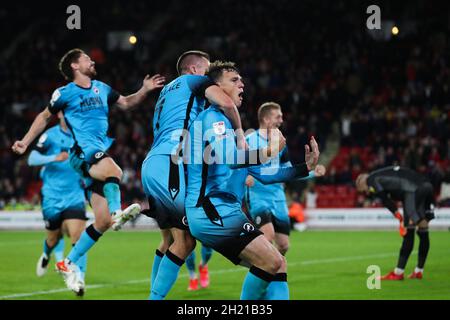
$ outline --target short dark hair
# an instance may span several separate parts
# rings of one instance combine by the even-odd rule
[[[262,123],[264,118],[265,117],[273,110],[281,110],[281,105],[275,102],[265,102],[259,107],[258,112],[258,119],[259,123]]]
[[[234,62],[226,61],[220,61],[218,60],[210,64],[209,69],[207,74],[213,81],[217,82],[220,78],[222,75],[224,71],[234,71],[239,74],[239,70]]]
[[[80,57],[85,52],[81,49],[77,48],[70,50],[64,54],[59,63],[59,70],[63,76],[66,80],[72,81],[74,77],[73,75],[73,71],[71,65],[72,63],[77,62]]]
[[[185,59],[191,56],[200,57],[206,58],[209,62],[210,58],[210,55],[205,52],[197,50],[189,50],[191,51],[187,51],[180,55],[178,59],[176,64],[176,68],[179,76],[180,75],[181,75],[186,68],[187,67],[187,63],[186,62],[191,59]]]

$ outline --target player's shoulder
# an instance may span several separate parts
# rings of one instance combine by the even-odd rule
[[[390,166],[386,167],[382,167],[372,171],[373,172],[370,172],[369,176],[374,176],[388,172],[393,171],[393,166]]]
[[[195,90],[199,87],[200,87],[206,83],[208,83],[212,80],[207,76],[199,75],[185,74],[187,75],[182,75],[177,78],[181,82],[191,89],[191,90]]]
[[[164,85],[164,86],[161,92],[161,95],[165,95],[166,93],[174,90],[175,89],[179,89],[180,87],[184,82],[184,77],[183,75],[174,79],[168,83]]]
[[[184,74],[185,75],[181,75],[177,78],[174,80],[179,79],[185,81],[205,80],[210,79],[206,76],[202,75]]]
[[[50,137],[55,137],[55,136],[59,135],[60,131],[60,127],[58,123],[57,125],[51,127],[44,132],[46,134]]]
[[[212,105],[200,113],[202,121],[205,123],[219,121],[224,121],[229,122],[227,118],[223,112],[219,107]]]
[[[229,130],[233,130],[231,123],[220,108],[216,106],[211,106],[204,111],[203,128],[206,130],[213,130],[214,134],[219,135],[223,135]]]
[[[52,94],[52,100],[57,100],[62,96],[64,96],[68,94],[72,89],[73,91],[73,82],[71,82],[63,86],[61,86],[55,89]]]
[[[255,129],[255,131],[253,131],[250,133],[246,135],[246,138],[247,142],[256,140],[258,137],[258,133]]]
[[[258,130],[255,130],[250,133],[246,135],[246,139],[247,143],[251,149],[255,149],[259,148],[261,144],[260,141],[260,136]]]
[[[74,82],[70,82],[66,84],[55,89],[55,91],[66,92],[72,90],[74,88],[75,84]]]
[[[180,95],[180,89],[183,94],[190,91],[191,83],[195,82],[191,80],[190,79],[189,75],[181,75],[174,79],[170,82],[165,85],[161,91],[160,97],[166,96],[166,94],[171,93],[173,94],[171,95],[177,97],[179,93]]]
[[[42,133],[39,138],[37,144],[38,147],[42,147],[45,143],[47,144],[51,143],[51,142],[58,133],[59,127],[58,125],[51,127]]]
[[[79,88],[74,82],[70,82],[65,85],[57,88],[56,88],[53,93],[51,99],[52,103],[58,100],[63,101],[65,101],[75,94],[75,93]]]
[[[47,133],[54,134],[59,132],[60,128],[59,124],[57,124],[49,128],[45,131]]]

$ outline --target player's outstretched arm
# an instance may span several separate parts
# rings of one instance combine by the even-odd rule
[[[232,124],[235,130],[237,139],[237,145],[238,149],[249,149],[243,132],[241,120],[239,112],[236,106],[233,101],[220,87],[216,85],[212,85],[205,90],[205,96],[211,103],[219,106],[223,110],[225,114]]]
[[[248,169],[251,175],[264,184],[270,184],[283,182],[287,182],[293,180],[299,180],[303,181],[323,176],[326,171],[325,167],[322,165],[317,165],[315,169],[308,172],[307,168],[305,163],[292,166],[284,166],[276,168],[273,168],[273,170],[266,170],[265,175],[261,174],[261,168],[250,168]]]
[[[33,142],[36,137],[42,133],[50,120],[52,116],[51,112],[49,111],[48,107],[38,115],[33,122],[30,128],[22,140],[19,140],[14,143],[12,147],[12,151],[20,155],[25,153],[29,145]]]
[[[30,154],[27,162],[29,166],[40,166],[45,165],[52,162],[60,162],[64,161],[68,159],[68,153],[64,151],[58,154],[49,155],[45,155],[41,153],[36,150],[33,150]]]
[[[267,185],[268,184],[287,182],[293,180],[297,180],[308,178],[310,173],[307,168],[305,163],[287,167],[279,167],[263,171],[260,167],[248,167],[249,174],[263,184]]]
[[[286,144],[286,140],[280,130],[274,128],[268,138],[268,146],[260,149],[254,150],[244,150],[236,148],[230,152],[234,152],[236,155],[234,158],[237,162],[228,164],[233,169],[237,169],[245,167],[256,166],[269,162],[273,158],[277,157],[284,148]],[[233,158],[228,154],[227,159]]]
[[[317,165],[320,153],[319,150],[318,145],[314,137],[311,137],[310,141],[311,149],[309,145],[305,145],[305,163],[292,166],[283,166],[271,169],[272,168],[266,168],[265,174],[261,174],[260,168],[249,168],[249,173],[254,177],[264,184],[269,184],[288,181],[296,179],[301,180],[305,180],[324,175],[326,171],[325,167],[321,165]],[[271,140],[272,134],[269,137],[269,147],[271,144]],[[286,142],[283,144],[281,149],[283,149]],[[282,137],[281,133],[278,134]]]
[[[151,77],[148,75],[144,78],[142,87],[135,93],[127,96],[120,95],[117,101],[116,100],[116,105],[123,110],[127,110],[142,103],[145,98],[149,92],[164,87],[165,77],[158,74]]]
[[[309,171],[309,175],[306,177],[300,178],[297,180],[302,180],[302,181],[320,177],[324,176],[326,172],[326,170],[325,166],[317,164],[314,170]]]

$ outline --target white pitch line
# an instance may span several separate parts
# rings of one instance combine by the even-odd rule
[[[292,262],[288,262],[288,266],[301,265],[323,264],[341,262],[346,262],[351,261],[368,259],[375,258],[384,258],[388,257],[397,256],[399,253],[382,253],[384,254],[379,254],[359,256],[354,256],[326,259],[322,259],[302,261]],[[37,291],[26,293],[21,293],[9,295],[0,296],[0,299],[12,299],[32,296],[39,295],[45,295],[62,292],[71,291],[70,289],[64,288],[57,289],[42,291]],[[89,285],[85,286],[87,290],[109,287],[120,286],[144,283],[149,281],[149,279],[142,279],[140,280],[133,280],[122,282],[105,284]],[[210,271],[210,274],[218,274],[247,271],[246,268],[232,268],[226,269],[216,270]],[[179,278],[185,278],[189,275],[186,273],[179,275]],[[416,252],[411,253],[416,255]]]

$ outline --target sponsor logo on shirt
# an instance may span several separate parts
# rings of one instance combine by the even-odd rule
[[[85,97],[81,95],[80,96],[81,99],[80,106],[82,112],[89,111],[95,109],[104,107],[107,104],[104,104],[101,98],[102,97]]]

